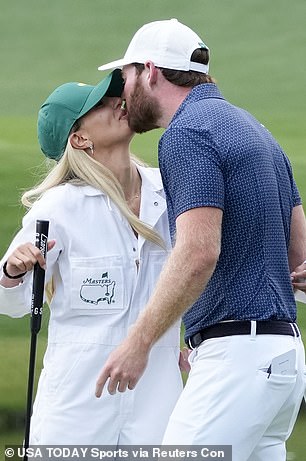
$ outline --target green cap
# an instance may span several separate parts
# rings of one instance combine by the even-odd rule
[[[55,160],[59,160],[65,151],[71,129],[75,122],[77,120],[88,112],[105,96],[116,97],[120,97],[122,93],[124,84],[121,75],[121,69],[116,69],[95,86],[82,83],[72,82],[63,84],[54,90],[41,107],[38,114],[38,139],[42,152],[48,157]]]

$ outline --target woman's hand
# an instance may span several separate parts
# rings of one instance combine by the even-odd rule
[[[180,351],[179,364],[180,370],[183,372],[189,373],[190,369],[191,368],[188,360],[189,356],[192,351],[186,347],[185,347]]]
[[[23,274],[27,272],[32,270],[35,264],[38,263],[44,270],[46,267],[46,262],[39,248],[29,242],[18,246],[8,258],[6,264],[6,271],[10,276],[15,277],[21,276],[19,277],[21,278],[11,279],[4,274],[1,280],[1,285],[10,287],[18,285],[20,282]],[[48,241],[48,252],[53,248],[55,244],[55,240]]]

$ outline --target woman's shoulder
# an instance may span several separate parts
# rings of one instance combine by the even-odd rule
[[[23,218],[23,227],[30,226],[35,220],[46,220],[52,223],[53,229],[58,228],[64,228],[68,223],[81,221],[84,216],[84,212],[88,204],[84,202],[89,198],[91,201],[91,196],[103,193],[90,186],[65,183],[65,184],[52,187],[43,193],[43,194],[26,213]]]
[[[53,187],[46,191],[40,199],[40,201],[53,203],[56,201],[61,201],[62,203],[66,203],[70,205],[76,200],[79,201],[80,197],[90,195],[99,195],[103,192],[89,185],[83,184],[66,183],[64,184]]]
[[[66,183],[61,185],[56,186],[49,189],[35,202],[32,208],[34,210],[38,210],[43,209],[47,213],[55,213],[59,210],[63,211],[64,210],[74,209],[77,203],[81,203],[81,197],[85,195],[87,190],[90,186],[72,184],[70,183]],[[93,188],[89,188],[91,189],[96,190]]]
[[[77,194],[77,187],[67,183],[60,185],[48,189],[36,203],[38,205],[50,206],[51,207],[57,206],[60,204],[62,205],[66,203],[68,204],[71,203],[71,197]]]

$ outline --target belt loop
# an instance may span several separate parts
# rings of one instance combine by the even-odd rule
[[[252,320],[251,321],[251,333],[250,331],[251,336],[251,340],[254,341],[255,341],[256,337],[256,321]]]

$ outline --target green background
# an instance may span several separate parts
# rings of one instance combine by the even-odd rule
[[[21,192],[38,182],[45,168],[45,161],[38,148],[36,133],[36,115],[41,103],[55,87],[66,81],[79,81],[96,84],[104,75],[96,69],[99,65],[122,56],[131,37],[142,24],[155,20],[175,17],[193,28],[211,49],[211,62],[210,73],[215,77],[224,96],[232,102],[249,110],[272,132],[289,156],[302,197],[306,199],[305,165],[306,119],[305,83],[306,79],[306,0],[285,1],[241,0],[234,1],[226,0],[207,1],[203,0],[156,0],[152,1],[138,0],[51,0],[0,0],[0,56],[1,60],[0,85],[0,251],[2,255],[19,225],[24,212],[19,201]],[[25,319],[13,320],[1,315],[0,320],[0,445],[20,442],[22,437],[22,417],[25,408],[29,346],[29,320]],[[288,446],[288,459],[302,461],[306,460],[305,411],[303,407]],[[161,130],[134,137],[133,152],[151,163],[156,164],[157,143]],[[47,314],[45,314],[42,331],[39,338],[38,367],[40,362],[46,339]],[[306,336],[305,305],[299,305],[300,326]]]

